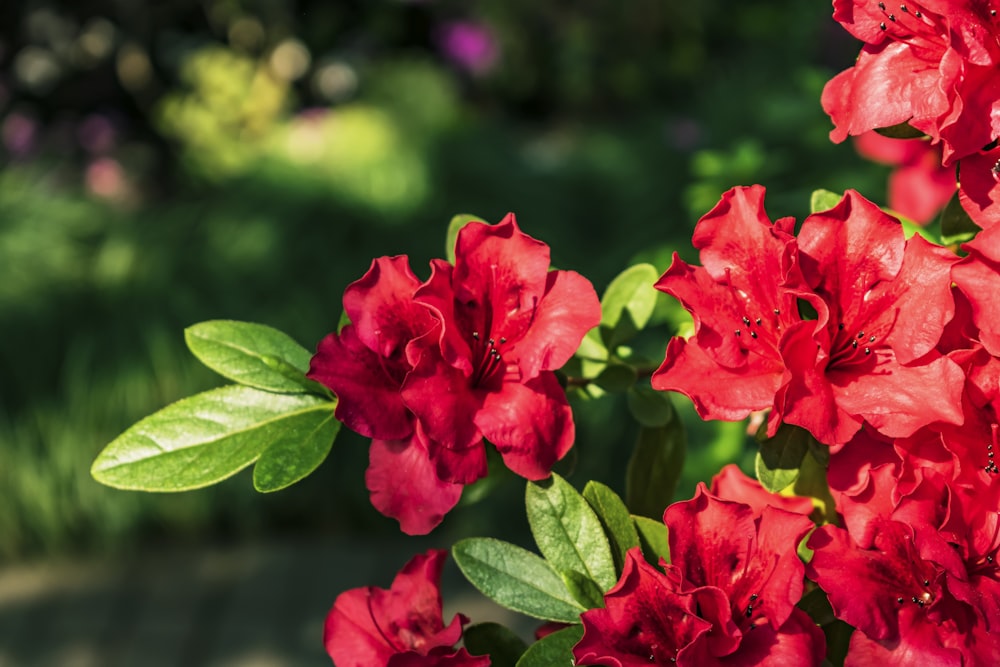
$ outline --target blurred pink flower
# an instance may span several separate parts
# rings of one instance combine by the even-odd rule
[[[439,30],[438,41],[441,49],[445,56],[459,67],[475,75],[487,74],[496,64],[500,55],[499,46],[493,32],[487,25],[471,21],[454,21],[442,25]]]

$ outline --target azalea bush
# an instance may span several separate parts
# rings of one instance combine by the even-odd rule
[[[444,231],[444,255],[421,274],[405,255],[380,257],[343,292],[341,319],[313,352],[264,324],[217,320],[190,326],[184,336],[195,357],[234,383],[181,400],[137,423],[108,445],[92,466],[98,481],[124,489],[175,491],[211,485],[251,465],[257,490],[278,491],[306,477],[324,461],[342,425],[371,440],[365,482],[373,507],[411,535],[431,533],[465,495],[489,496],[488,482],[506,470],[525,480],[525,510],[537,551],[487,536],[461,539],[449,553],[463,574],[485,597],[538,621],[532,641],[501,625],[443,616],[439,579],[449,552],[434,549],[410,558],[387,589],[371,587],[333,593],[323,644],[338,667],[609,665],[1000,665],[1000,467],[1000,327],[994,290],[1000,287],[1000,148],[1000,18],[990,2],[892,5],[835,0],[833,18],[865,43],[856,64],[829,81],[821,97],[837,142],[876,130],[896,140],[921,141],[892,161],[925,177],[900,179],[889,209],[856,192],[814,191],[806,218],[770,217],[761,185],[732,187],[698,221],[692,239],[699,264],[675,256],[665,273],[644,262],[626,267],[599,296],[584,274],[551,266],[549,246],[525,231],[512,213],[495,223],[457,214]],[[631,450],[623,495],[612,490],[620,480],[574,480],[575,411],[586,410],[623,394],[639,434]],[[689,498],[675,497],[686,452],[678,406],[687,403],[705,420],[737,423],[758,442],[753,477],[730,462]],[[935,184],[933,197],[906,198],[920,182]],[[927,207],[944,210],[928,225]]]

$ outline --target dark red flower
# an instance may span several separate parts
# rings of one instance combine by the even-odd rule
[[[886,436],[903,437],[934,421],[961,423],[961,392],[965,376],[959,366],[934,349],[954,311],[950,273],[955,255],[918,237],[906,241],[900,223],[851,190],[834,209],[809,215],[796,238],[791,235],[794,222],[789,218],[770,224],[762,209],[763,187],[733,189],[697,225],[693,243],[700,249],[704,267],[692,267],[676,258],[656,287],[677,297],[694,317],[695,333],[688,342],[677,337],[668,344],[665,360],[652,377],[653,388],[678,391],[690,396],[702,418],[737,420],[756,410],[771,407],[767,432],[772,437],[782,421],[800,426],[827,445],[844,444],[866,421]],[[816,319],[802,319],[799,307],[816,313]]]
[[[857,135],[854,144],[859,154],[874,161],[893,166],[888,182],[888,205],[892,210],[921,225],[928,223],[937,216],[956,192],[955,169],[941,166],[941,148],[923,139],[894,139],[872,131]]]
[[[447,551],[431,550],[411,559],[396,576],[390,589],[367,587],[352,589],[339,595],[326,619],[324,634],[324,646],[337,667],[486,667],[491,664],[489,657],[473,657],[464,649],[454,649],[462,634],[462,627],[469,619],[457,614],[446,628],[443,622],[439,582]]]
[[[991,150],[973,154],[963,158],[959,164],[959,197],[962,206],[976,224],[985,229],[993,226],[1000,221],[1000,146]]]
[[[785,496],[765,490],[758,481],[742,472],[737,464],[727,464],[711,479],[710,492],[722,500],[733,501],[749,505],[752,509],[755,517],[759,517],[764,507],[770,506],[807,516],[814,510],[812,498],[800,496]]]
[[[465,484],[485,475],[484,437],[496,446],[509,469],[530,480],[548,477],[552,465],[566,454],[574,439],[574,424],[567,400],[554,372],[573,355],[586,332],[600,322],[600,303],[590,282],[573,271],[549,271],[549,247],[521,232],[512,214],[495,226],[471,221],[457,237],[455,266],[439,260],[432,262],[432,277],[416,292],[415,301],[426,307],[441,324],[438,344],[429,347],[407,377],[402,390],[403,401],[420,421],[431,445],[440,479]]]
[[[606,608],[588,611],[581,615],[586,634],[573,651],[578,664],[621,667],[654,663],[713,667],[724,665],[819,665],[826,650],[822,632],[804,612],[796,608],[803,589],[803,565],[796,554],[797,545],[814,524],[805,517],[766,505],[757,517],[748,505],[715,499],[701,484],[693,500],[672,504],[664,515],[670,542],[671,564],[662,564],[664,573],[646,564],[637,550],[631,552],[620,582],[605,596]]]
[[[1000,58],[998,20],[994,3],[977,0],[907,2],[903,5],[867,0],[834,0],[834,18],[865,44],[854,66],[833,78],[823,90],[822,105],[836,125],[830,136],[835,142],[873,129],[908,123],[942,144],[944,164],[977,152],[1000,135],[1000,78],[995,74]]]

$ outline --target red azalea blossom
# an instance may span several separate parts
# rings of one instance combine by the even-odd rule
[[[808,516],[814,509],[813,501],[810,497],[794,496],[785,496],[768,491],[755,479],[748,476],[735,464],[728,464],[712,478],[710,488],[712,494],[723,500],[738,502],[749,505],[752,509],[755,517],[759,517],[764,507],[771,506],[791,512]]]
[[[484,437],[497,447],[509,469],[529,479],[542,479],[573,444],[574,430],[571,409],[554,372],[572,356],[586,332],[600,322],[600,304],[591,283],[573,271],[549,271],[549,247],[521,232],[511,214],[496,226],[472,221],[458,233],[455,267],[440,260],[432,262],[432,277],[423,284],[412,274],[406,256],[376,259],[367,273],[344,291],[344,309],[352,323],[321,341],[311,363],[309,377],[329,387],[339,397],[335,415],[350,428],[373,439],[366,480],[375,508],[398,520],[404,533],[421,534],[431,531],[459,499],[463,487],[487,474]]]
[[[855,65],[826,83],[821,103],[835,125],[830,137],[835,143],[870,130],[907,123],[942,144],[945,165],[978,151],[1000,135],[1000,77],[995,76],[1000,59],[1000,19],[995,14],[1000,5],[994,0],[929,0],[901,4],[868,0],[834,0],[834,18],[864,44]]]
[[[457,614],[446,628],[443,622],[439,582],[447,551],[431,550],[411,559],[396,576],[390,589],[367,587],[352,589],[339,595],[326,619],[323,643],[337,667],[486,667],[491,664],[489,657],[473,657],[464,649],[453,648],[462,635],[462,627],[469,619]]]
[[[890,138],[873,131],[856,136],[854,143],[857,152],[868,159],[894,167],[888,182],[888,206],[896,212],[921,225],[929,223],[945,206],[956,191],[956,181],[954,169],[941,166],[941,146],[935,146],[922,139],[902,139]]]
[[[971,306],[973,322],[979,330],[979,340],[991,355],[1000,357],[1000,302],[994,297],[1000,287],[1000,224],[980,232],[971,242],[963,244],[963,249],[969,254],[953,267],[952,276],[959,290],[963,292]]]
[[[993,226],[1000,221],[1000,146],[991,150],[973,154],[963,158],[959,164],[959,197],[962,206],[976,224],[985,229]]]
[[[820,665],[826,649],[822,632],[804,612],[795,607],[802,594],[804,569],[795,548],[813,525],[806,517],[768,506],[757,517],[748,505],[718,500],[700,485],[693,500],[672,504],[663,515],[670,541],[671,564],[662,564],[664,573],[644,563],[637,551],[633,551],[619,583],[605,596],[606,608],[587,611],[581,616],[586,634],[573,650],[578,664],[621,667],[651,663],[702,666],[727,665]]]
[[[600,303],[590,282],[573,271],[549,271],[549,247],[521,232],[513,215],[509,215],[495,227],[478,221],[467,224],[457,236],[455,266],[439,260],[432,262],[432,276],[416,293],[415,300],[426,307],[441,324],[438,345],[429,346],[403,385],[402,396],[408,408],[418,417],[434,447],[431,453],[441,479],[466,484],[484,476],[486,463],[483,437],[496,446],[510,470],[533,481],[548,476],[552,465],[566,454],[575,438],[572,412],[554,372],[573,356],[585,333],[600,322]]]
[[[791,235],[794,221],[786,218],[771,224],[763,210],[763,187],[729,190],[716,208],[700,220],[693,236],[705,267],[693,267],[676,258],[656,287],[678,298],[694,317],[695,334],[688,342],[676,337],[668,345],[664,362],[651,378],[654,389],[680,391],[690,397],[702,418],[737,420],[756,410],[772,407],[767,432],[772,437],[781,422],[802,426],[827,445],[847,443],[866,421],[886,436],[903,437],[934,421],[961,423],[962,369],[934,349],[954,311],[950,272],[955,259],[951,253],[916,236],[906,241],[900,223],[851,190],[834,209],[809,215],[796,238]],[[817,319],[807,320],[798,315],[801,303],[815,311]]]

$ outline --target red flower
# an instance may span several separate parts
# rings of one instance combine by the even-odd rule
[[[337,667],[486,667],[491,663],[488,657],[472,657],[464,648],[455,650],[454,645],[461,638],[462,627],[469,619],[457,614],[446,628],[443,622],[439,582],[447,551],[431,550],[424,554],[413,557],[396,576],[390,589],[367,587],[352,589],[339,595],[326,619],[323,643]]]
[[[755,517],[759,517],[766,505],[807,516],[814,510],[812,498],[801,496],[785,496],[768,491],[755,479],[748,476],[735,464],[727,464],[712,478],[710,488],[712,494],[723,500],[738,502],[749,505],[753,511]]]
[[[969,254],[953,267],[952,276],[957,286],[965,295],[972,309],[972,318],[979,331],[979,339],[988,352],[994,356],[1000,356],[1000,302],[994,296],[1000,287],[1000,225],[996,225],[981,232],[971,241],[962,246]]]
[[[806,517],[768,506],[757,517],[749,506],[716,499],[700,485],[694,499],[669,506],[664,516],[670,542],[671,562],[663,573],[645,564],[637,551],[633,551],[618,584],[605,596],[606,609],[591,610],[581,615],[586,634],[573,651],[578,664],[628,666],[652,663],[703,666],[730,665],[820,665],[826,650],[822,632],[804,612],[796,608],[803,589],[803,566],[796,553],[797,544],[814,525]]]
[[[901,139],[889,138],[872,131],[857,136],[854,143],[857,152],[868,159],[895,167],[889,176],[888,187],[888,207],[919,224],[927,224],[942,210],[956,191],[956,181],[954,169],[941,166],[941,148],[923,139]]]
[[[959,196],[962,206],[976,224],[985,229],[993,226],[1000,221],[1000,147],[991,150],[973,154],[963,158],[959,164]]]
[[[795,221],[786,218],[771,225],[763,211],[763,187],[731,189],[716,208],[699,221],[694,237],[705,267],[692,267],[676,258],[656,287],[677,297],[693,315],[696,333],[689,342],[675,337],[668,345],[664,362],[651,378],[654,389],[680,391],[690,397],[702,418],[735,420],[771,406],[767,435],[773,435],[782,421],[806,428],[821,442],[834,446],[848,441],[866,420],[883,434],[901,438],[934,421],[962,423],[961,388],[965,377],[959,365],[934,350],[954,310],[950,271],[955,259],[950,252],[916,237],[906,241],[899,223],[852,190],[832,209],[806,218],[797,239],[790,234]],[[804,320],[799,314],[800,305],[816,312],[816,320]]]
[[[907,123],[943,145],[944,164],[977,152],[1000,134],[1000,78],[995,74],[1000,58],[998,19],[989,2],[965,0],[910,2],[903,4],[865,0],[834,0],[834,18],[865,44],[854,66],[833,78],[823,90],[822,105],[836,125],[830,137],[835,143],[873,129]]]
[[[781,352],[791,376],[775,400],[784,421],[808,429],[819,441],[830,445],[845,443],[867,421],[881,433],[893,437],[905,437],[931,422],[962,423],[961,394],[965,374],[954,362],[934,350],[954,312],[950,271],[956,257],[944,248],[930,244],[917,235],[906,241],[900,223],[852,190],[833,209],[811,215],[804,221],[798,237],[802,270],[814,292],[821,298],[817,321],[799,324],[782,338]]]
[[[432,277],[416,292],[415,301],[425,306],[441,324],[438,344],[428,347],[405,381],[402,392],[404,402],[421,423],[432,445],[431,455],[441,479],[466,484],[485,475],[484,437],[496,446],[509,469],[533,481],[548,476],[552,465],[567,453],[575,436],[570,406],[554,373],[573,355],[586,332],[600,322],[600,303],[590,282],[572,271],[549,271],[549,247],[521,232],[512,213],[495,226],[472,221],[457,235],[455,267],[439,259],[432,262]]]
[[[574,271],[549,271],[549,247],[519,231],[512,214],[494,227],[478,221],[466,225],[458,235],[455,267],[435,259],[431,278],[423,284],[411,273],[406,256],[376,259],[369,271],[344,291],[344,309],[352,323],[321,341],[308,375],[331,389],[339,397],[335,415],[352,429],[373,439],[366,479],[373,503],[380,512],[399,520],[403,532],[419,534],[430,532],[457,502],[464,486],[486,475],[485,437],[497,447],[509,469],[529,479],[542,479],[573,444],[574,430],[571,409],[554,372],[572,356],[586,332],[600,322],[600,305],[591,283]]]

